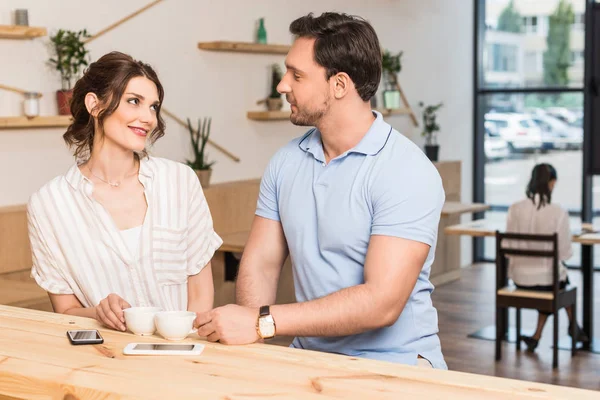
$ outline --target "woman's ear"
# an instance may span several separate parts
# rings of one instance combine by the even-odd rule
[[[90,92],[86,94],[85,99],[85,103],[88,113],[94,117],[97,117],[98,113],[98,106],[99,102],[97,97],[95,93]]]

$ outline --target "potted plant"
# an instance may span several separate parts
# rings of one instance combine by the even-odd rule
[[[265,99],[258,101],[257,104],[261,104],[266,103],[268,111],[276,111],[280,110],[283,106],[283,101],[281,97],[281,94],[277,91],[277,87],[280,82],[282,78],[282,72],[280,66],[277,64],[271,64],[271,72],[272,76],[271,81],[271,91],[268,97]]]
[[[187,124],[190,135],[194,157],[193,160],[186,160],[188,165],[195,171],[203,188],[208,188],[210,183],[210,179],[212,171],[212,166],[215,162],[207,162],[207,154],[205,153],[206,145],[209,139],[211,123],[211,118],[198,119],[198,128],[196,131],[192,126],[189,117],[187,120]]]
[[[384,50],[382,57],[382,68],[384,83],[384,91],[383,93],[384,107],[388,109],[393,109],[400,108],[400,93],[397,88],[397,75],[401,70],[401,58],[403,54],[402,51],[397,54],[392,54],[389,50]]]
[[[422,136],[424,136],[426,140],[425,147],[425,152],[428,158],[433,162],[438,161],[439,145],[437,142],[437,137],[436,132],[440,131],[440,127],[436,120],[436,112],[444,105],[441,103],[434,105],[429,105],[425,106],[423,102],[418,103],[422,109],[423,107],[423,127]]]
[[[70,101],[72,94],[72,81],[78,76],[82,69],[88,65],[89,52],[85,47],[85,39],[91,37],[85,29],[78,32],[60,29],[56,34],[50,37],[51,47],[53,56],[49,59],[49,64],[61,74],[62,90],[57,90],[57,98],[58,110],[60,115],[70,115]]]

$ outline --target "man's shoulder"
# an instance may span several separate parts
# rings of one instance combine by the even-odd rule
[[[384,151],[377,155],[380,166],[383,170],[384,174],[393,179],[430,180],[439,180],[441,183],[441,178],[437,168],[414,142],[399,132],[393,129]]]

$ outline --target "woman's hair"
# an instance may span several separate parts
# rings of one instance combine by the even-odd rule
[[[85,98],[88,93],[93,93],[98,97],[99,101],[97,118],[98,126],[102,129],[104,120],[115,112],[120,104],[121,98],[130,80],[136,77],[145,77],[155,84],[158,92],[159,102],[157,109],[157,126],[148,136],[151,144],[164,135],[165,124],[160,115],[160,111],[164,96],[164,91],[155,71],[148,64],[134,60],[131,56],[118,52],[110,52],[88,66],[82,78],[78,80],[74,87],[70,108],[73,120],[63,137],[68,146],[74,149],[74,156],[78,159],[88,159],[92,151],[95,133],[95,126],[94,119],[87,110],[85,103]],[[141,156],[147,156],[145,149]]]
[[[551,200],[551,191],[549,185],[550,181],[557,180],[557,173],[555,169],[552,165],[545,163],[537,165],[533,168],[531,178],[527,186],[526,191],[526,196],[535,203],[535,196],[539,195],[540,198],[538,208],[539,209],[547,204],[550,204]]]

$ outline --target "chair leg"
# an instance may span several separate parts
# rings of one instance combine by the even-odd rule
[[[553,322],[553,367],[554,369],[558,367],[558,339],[559,335],[558,330],[559,325],[558,310],[554,311]]]
[[[572,306],[572,310],[573,320],[570,324],[571,332],[570,332],[572,340],[572,349],[571,353],[574,357],[577,351],[577,336],[576,338],[577,330],[577,306],[575,302]]]
[[[516,347],[517,351],[521,351],[521,310],[520,308],[516,308]]]
[[[501,360],[501,346],[504,332],[503,331],[503,325],[501,308],[496,307],[496,328],[495,357],[496,361]]]

